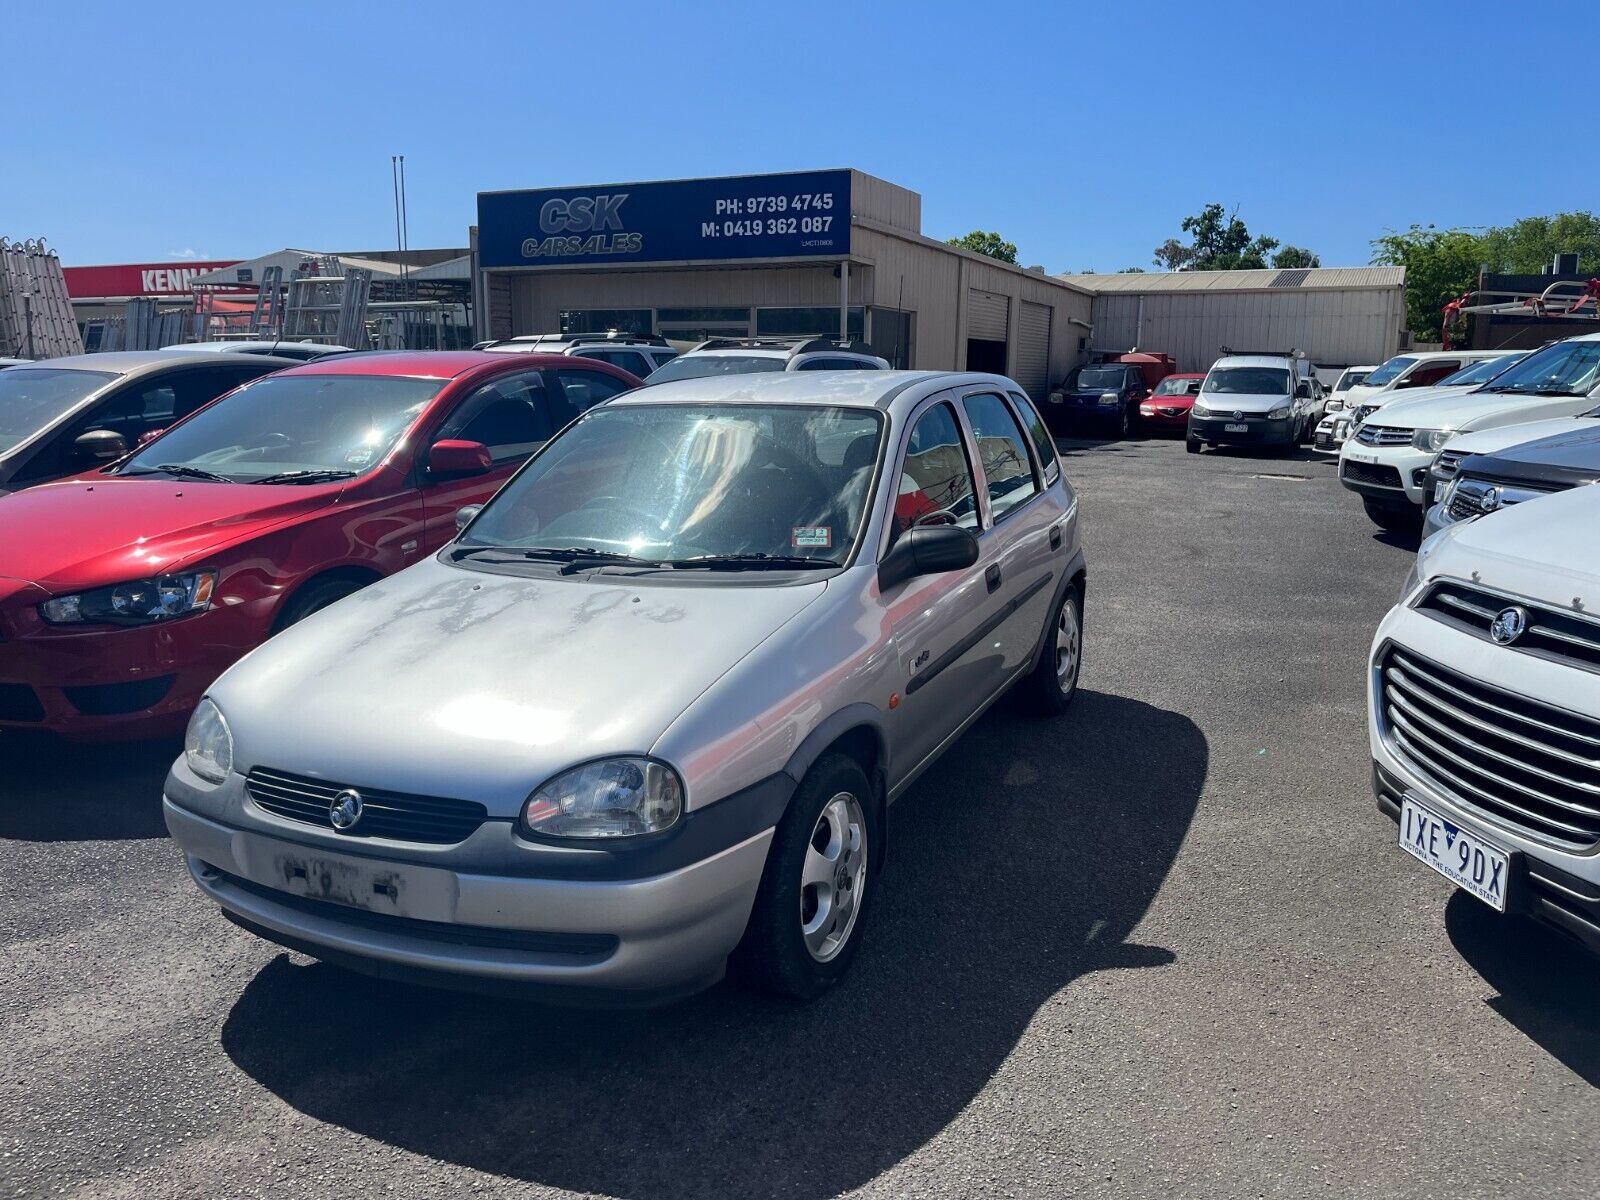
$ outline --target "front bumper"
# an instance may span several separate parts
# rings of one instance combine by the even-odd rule
[[[1400,446],[1368,447],[1350,440],[1342,449],[1340,460],[1340,479],[1346,488],[1374,498],[1424,507],[1431,491],[1428,476],[1433,456],[1410,445]]]
[[[1189,410],[1180,408],[1173,412],[1164,412],[1159,405],[1141,404],[1139,411],[1141,420],[1148,428],[1163,429],[1178,432],[1186,431],[1188,424]]]
[[[1430,536],[1444,528],[1448,527],[1456,522],[1448,517],[1445,511],[1445,506],[1441,503],[1435,503],[1427,509],[1424,522],[1424,537]]]
[[[354,839],[273,816],[250,803],[237,775],[204,800],[208,813],[195,812],[193,778],[180,763],[169,777],[163,807],[168,831],[184,853],[193,880],[235,922],[267,940],[363,971],[443,986],[541,992],[555,999],[647,1004],[689,994],[717,982],[748,921],[774,829],[723,824],[737,840],[708,848],[703,856],[656,873],[649,868],[662,859],[640,855],[645,873],[634,877],[615,868],[630,852],[540,851],[513,838],[510,821],[490,820],[456,846],[414,845],[379,839]],[[601,865],[586,873],[569,859],[587,856]],[[734,798],[698,811],[708,815]]]
[[[1292,446],[1294,439],[1294,421],[1290,419],[1270,420],[1258,415],[1246,414],[1239,418],[1228,417],[1204,418],[1191,415],[1187,423],[1187,433],[1190,438],[1214,444]],[[1227,430],[1228,425],[1244,425],[1244,430]]]
[[[0,639],[0,729],[33,729],[84,739],[150,737],[180,732],[205,690],[218,676],[267,635],[270,617],[250,604],[205,612],[164,624],[124,628],[101,626],[75,629],[47,626],[32,605],[10,607],[3,615],[6,628]]]
[[[1396,606],[1379,625],[1368,667],[1368,727],[1374,790],[1380,810],[1398,820],[1400,798],[1408,792],[1425,805],[1511,855],[1513,862],[1508,911],[1522,912],[1562,929],[1600,953],[1600,846],[1583,848],[1555,844],[1524,827],[1490,813],[1426,773],[1399,749],[1384,722],[1376,694],[1381,681],[1377,665],[1391,643],[1501,689],[1545,703],[1586,712],[1600,712],[1600,682],[1569,668],[1507,651],[1403,606]]]

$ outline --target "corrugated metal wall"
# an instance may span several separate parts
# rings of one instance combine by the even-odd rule
[[[967,337],[986,340],[1006,341],[1009,324],[1010,308],[1010,297],[978,289],[969,289],[967,303]]]
[[[1313,362],[1332,364],[1380,363],[1397,352],[1400,330],[1405,324],[1404,291],[1400,288],[1374,289],[1165,292],[1140,295],[1121,293],[1097,296],[1093,303],[1094,332],[1090,343],[1097,349],[1138,349],[1174,355],[1180,371],[1205,371],[1227,346],[1239,349],[1302,349]]]

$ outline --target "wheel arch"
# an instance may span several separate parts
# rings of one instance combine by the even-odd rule
[[[846,706],[820,722],[792,753],[782,772],[798,784],[816,762],[827,753],[840,753],[858,761],[874,788],[872,800],[878,834],[874,856],[875,865],[881,865],[886,851],[887,831],[887,782],[890,752],[881,712],[864,701]]]
[[[285,618],[299,598],[315,587],[331,582],[351,582],[363,588],[384,578],[383,573],[371,567],[354,564],[344,564],[319,571],[295,585],[282,597],[273,620],[273,633],[280,632],[285,626]]]

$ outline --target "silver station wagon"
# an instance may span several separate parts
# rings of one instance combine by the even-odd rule
[[[450,986],[511,986],[569,1000],[649,1003],[697,991],[733,971],[758,986],[807,999],[840,979],[861,944],[884,856],[886,808],[995,700],[1016,684],[1045,716],[1064,712],[1078,685],[1085,572],[1075,500],[1038,413],[1015,382],[993,375],[920,372],[837,372],[703,378],[644,389],[593,408],[546,445],[483,509],[462,512],[460,537],[438,554],[287,629],[230,670],[201,702],[165,788],[164,817],[199,886],[236,923],[268,940],[361,970]]]

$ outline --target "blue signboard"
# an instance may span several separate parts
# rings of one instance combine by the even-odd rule
[[[480,193],[478,197],[479,257],[485,268],[578,266],[595,267],[620,264],[809,257],[842,257],[849,254],[851,198],[848,169],[757,176],[603,185],[588,187]]]

